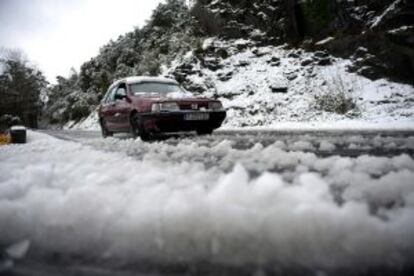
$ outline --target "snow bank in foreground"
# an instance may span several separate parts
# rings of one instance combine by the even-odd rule
[[[246,151],[238,151],[229,140],[217,143],[208,148],[202,143],[185,141],[174,146],[161,143],[146,144],[138,140],[99,140],[104,145],[111,145],[145,153],[135,160],[124,153],[113,153],[98,151],[89,146],[54,139],[45,135],[29,132],[29,144],[21,146],[0,147],[0,243],[10,244],[27,238],[38,248],[51,252],[74,253],[104,258],[121,258],[131,261],[145,259],[164,261],[192,261],[207,260],[219,263],[268,263],[319,268],[351,268],[360,269],[376,266],[388,266],[397,267],[412,264],[414,249],[414,161],[408,154],[390,158],[366,156],[355,158],[330,157],[321,159],[311,153],[285,151],[282,142],[265,147],[259,144]],[[179,158],[192,153],[200,157],[189,162]],[[256,167],[257,177],[252,178],[247,169]],[[281,174],[269,172],[269,168],[277,168]],[[230,165],[235,159],[240,161],[236,166]]]

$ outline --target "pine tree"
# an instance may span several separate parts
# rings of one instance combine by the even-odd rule
[[[47,85],[47,81],[41,72],[32,66],[29,65],[29,63],[22,52],[17,50],[2,49],[2,51],[0,62],[2,69],[0,77],[0,98],[2,99],[0,103],[0,115],[8,114],[20,117],[26,125],[33,127],[37,127],[37,120],[41,110],[42,103],[40,99],[40,95]]]

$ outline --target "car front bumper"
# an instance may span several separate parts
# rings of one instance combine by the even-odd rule
[[[204,112],[200,111],[179,111],[175,112],[147,113],[141,114],[142,124],[145,130],[153,133],[166,132],[193,131],[205,129],[209,129],[213,130],[219,128],[222,124],[226,117],[226,111],[208,111]],[[186,120],[186,116],[189,114],[209,114],[208,120]]]

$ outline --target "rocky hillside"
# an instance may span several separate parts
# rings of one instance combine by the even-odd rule
[[[201,95],[221,98],[229,109],[228,125],[238,126],[251,125],[268,125],[277,120],[301,121],[352,118],[372,120],[412,118],[414,95],[412,86],[414,71],[414,4],[408,0],[361,0],[357,1],[307,0],[268,0],[264,1],[238,0],[196,0],[189,5],[185,0],[169,0],[157,8],[146,26],[126,34],[102,47],[100,54],[83,65],[80,72],[70,79],[75,80],[55,89],[53,93],[64,91],[58,101],[51,101],[46,113],[57,122],[78,121],[90,112],[113,80],[130,75],[168,75],[177,79],[189,90]],[[74,90],[76,95],[76,104],[67,100],[74,98]]]
[[[314,0],[310,1],[290,0],[245,1],[222,0],[200,0],[195,8],[206,9],[216,17],[218,34],[225,38],[249,38],[264,45],[279,45],[284,43],[310,50],[324,49],[337,56],[354,59],[356,61],[354,70],[370,79],[377,79],[384,76],[393,77],[399,80],[413,81],[414,69],[414,2],[409,0],[351,0],[347,1],[335,0]],[[366,50],[360,51],[361,46]],[[210,20],[202,17],[201,20]]]
[[[412,86],[381,79],[373,81],[358,74],[348,72],[356,65],[353,61],[333,56],[326,51],[306,51],[302,49],[293,49],[287,45],[279,46],[261,46],[255,41],[243,39],[229,40],[206,39],[202,57],[190,52],[164,73],[173,77],[181,82],[189,91],[197,91],[204,96],[220,98],[228,110],[227,126],[235,127],[254,126],[268,126],[282,122],[304,122],[358,120],[373,122],[411,121],[414,117],[414,90]]]

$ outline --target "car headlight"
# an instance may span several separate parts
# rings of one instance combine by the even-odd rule
[[[209,109],[212,110],[216,111],[218,110],[222,110],[223,108],[223,106],[221,102],[209,102]]]
[[[152,112],[163,112],[167,111],[170,112],[174,111],[178,111],[180,110],[178,104],[174,102],[168,102],[164,103],[158,103],[152,104]]]

